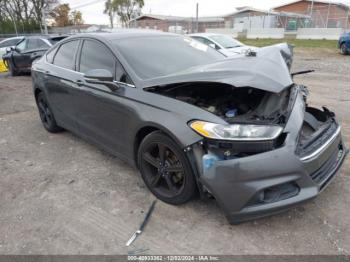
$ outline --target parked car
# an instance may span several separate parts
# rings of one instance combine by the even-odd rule
[[[145,183],[151,192],[162,201],[176,205],[186,203],[198,193],[203,197],[211,195],[219,202],[231,224],[276,213],[315,197],[329,184],[342,164],[347,152],[342,139],[340,127],[333,113],[326,108],[318,109],[307,104],[307,88],[294,82],[279,48],[270,48],[259,54],[227,58],[215,50],[192,39],[180,35],[157,32],[132,30],[106,34],[86,34],[69,37],[50,49],[46,54],[32,64],[33,91],[42,123],[46,130],[53,133],[65,130],[69,130],[138,168]]]
[[[52,46],[56,43],[65,38],[67,36],[32,36],[28,37],[25,37],[13,47],[8,47],[6,53],[2,57],[6,66],[8,67],[11,76],[15,76],[23,72],[30,72],[32,62],[40,57]]]
[[[190,34],[190,37],[217,50],[227,56],[234,56],[238,54],[243,54],[249,50],[251,50],[255,51],[259,48],[255,47],[246,45],[228,35],[211,33],[199,33],[195,34]]]
[[[6,53],[6,49],[9,48],[14,47],[17,43],[23,39],[23,37],[11,37],[13,38],[8,38],[4,40],[0,41],[0,56],[2,60],[2,55]]]
[[[350,54],[350,32],[343,34],[340,38],[338,42],[338,47],[343,55]]]

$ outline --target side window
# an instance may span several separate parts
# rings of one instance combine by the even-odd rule
[[[220,49],[216,44],[209,40],[205,38],[199,37],[195,37],[193,38],[200,42],[208,46],[210,46],[218,50],[219,49]]]
[[[54,58],[53,64],[61,67],[73,70],[74,68],[75,63],[74,59],[76,51],[78,46],[79,40],[75,40],[67,42],[61,45]]]
[[[95,69],[105,69],[109,71],[113,74],[114,68],[115,59],[113,55],[109,49],[102,44],[98,43],[99,42],[89,40],[85,40],[82,47],[81,51],[80,64],[80,72],[85,73],[90,70]]]
[[[55,48],[51,50],[46,54],[46,58],[48,63],[53,63],[53,60],[56,52],[58,48],[59,47],[55,47]]]
[[[45,48],[49,47],[49,44],[47,43],[42,39],[37,39],[37,48]]]
[[[28,40],[23,40],[23,41],[19,43],[16,47],[16,49],[18,49],[20,51],[25,51],[23,50],[27,49],[27,44]]]
[[[26,49],[30,50],[38,48],[37,47],[37,39],[28,39],[27,49],[26,47]]]
[[[206,40],[204,42],[205,44],[214,48],[218,50],[219,49],[220,49],[215,43],[207,39],[203,39]]]
[[[125,71],[121,64],[120,64],[118,60],[116,63],[116,81],[122,82],[127,84],[134,85],[127,73]]]

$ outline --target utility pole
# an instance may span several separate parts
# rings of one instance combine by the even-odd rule
[[[328,28],[329,17],[330,13],[331,2],[329,0],[327,15],[326,24],[326,28]]]
[[[198,19],[199,9],[199,5],[197,2],[196,7],[196,33],[198,33],[199,27]]]
[[[48,32],[46,20],[46,13],[45,8],[42,8],[42,22],[44,26],[44,32],[47,36]]]
[[[313,14],[314,0],[311,1],[311,6],[310,15],[311,23],[313,23]]]

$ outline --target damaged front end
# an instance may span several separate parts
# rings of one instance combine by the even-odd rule
[[[199,134],[207,139],[204,140],[207,150],[206,154],[212,154],[214,158],[225,159],[246,156],[252,154],[259,153],[275,149],[283,143],[285,135],[281,134],[289,116],[293,105],[293,101],[296,97],[296,90],[295,86],[289,87],[279,93],[274,93],[254,88],[250,88],[246,87],[238,88],[225,84],[205,82],[196,82],[192,83],[176,84],[148,89],[148,91],[166,96],[194,105],[219,117],[225,121],[228,125],[222,125],[206,122],[202,119],[195,119],[189,123],[190,127]]]
[[[285,59],[279,49],[272,48],[261,53],[254,57],[231,59],[227,62],[189,70],[179,78],[188,81],[172,82],[168,78],[159,80],[161,84],[146,88],[146,91],[169,97],[200,108],[215,115],[219,119],[217,123],[194,117],[188,123],[189,127],[204,139],[185,148],[195,171],[201,192],[210,194],[215,198],[224,210],[230,223],[235,223],[277,213],[315,197],[332,179],[344,160],[347,153],[335,115],[327,109],[316,109],[307,105],[308,88],[294,83]],[[214,81],[213,72],[221,76]]]
[[[295,85],[289,89],[288,103],[280,113],[268,118],[270,122],[268,125],[281,127],[282,131],[268,139],[238,139],[230,140],[205,138],[200,142],[191,146],[192,151],[187,153],[194,161],[199,172],[199,179],[202,190],[215,198],[225,211],[228,219],[232,224],[277,213],[317,196],[331,181],[341,166],[348,152],[342,140],[340,127],[336,120],[335,115],[326,108],[320,109],[310,107],[306,104],[305,87]],[[259,125],[266,125],[265,117]],[[257,118],[253,118],[254,123],[257,124]],[[235,125],[235,122],[231,120],[230,125]],[[276,117],[281,114],[284,117]]]

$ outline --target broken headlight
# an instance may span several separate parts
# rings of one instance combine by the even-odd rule
[[[207,138],[221,140],[244,141],[250,141],[257,140],[255,141],[268,140],[272,140],[278,137],[281,133],[283,129],[282,127],[274,125],[262,125],[244,124],[240,124],[224,125],[207,122],[201,121],[194,121],[190,123],[190,127],[195,131],[201,135]]]

